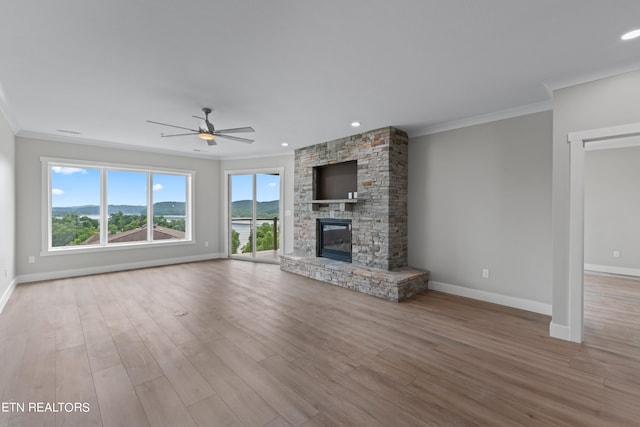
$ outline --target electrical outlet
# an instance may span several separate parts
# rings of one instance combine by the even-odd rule
[[[613,257],[618,258],[620,258],[620,251],[618,250],[614,250],[613,253]]]
[[[32,264],[35,263],[35,256],[29,256],[28,259],[28,263]]]
[[[207,247],[209,246],[209,242],[207,241],[205,241],[204,246]]]
[[[489,278],[489,269],[483,269],[482,272],[482,278]]]

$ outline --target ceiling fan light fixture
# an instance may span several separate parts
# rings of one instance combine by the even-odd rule
[[[200,132],[198,135],[199,138],[205,140],[214,140],[215,138],[215,136],[213,134],[205,132]]]
[[[626,41],[627,40],[631,40],[640,37],[640,29],[635,29],[635,30],[627,32],[621,36],[621,39]]]

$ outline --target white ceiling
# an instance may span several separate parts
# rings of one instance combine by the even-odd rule
[[[621,42],[621,33],[640,27],[640,1],[636,0],[339,0],[312,1],[289,0],[252,1],[244,0],[48,0],[6,1],[0,7],[0,106],[18,134],[91,143],[124,144],[154,150],[172,150],[191,155],[225,158],[271,155],[391,124],[415,136],[472,118],[506,110],[533,111],[550,107],[548,89],[640,67],[640,40]],[[214,148],[195,137],[161,138],[159,133],[173,130],[145,122],[153,120],[189,127],[198,125],[191,117],[206,106],[214,108],[212,120],[218,129],[253,125],[255,134],[236,134],[257,139],[252,146],[221,139]],[[363,122],[357,131],[349,126],[352,120]],[[78,137],[58,130],[81,132]]]

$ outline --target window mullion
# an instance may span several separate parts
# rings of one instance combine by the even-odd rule
[[[107,170],[104,168],[100,168],[100,236],[100,246],[106,246],[108,242],[108,235],[109,231],[108,226],[108,208],[107,191],[108,187],[107,176]]]
[[[252,257],[256,258],[257,248],[257,225],[258,227],[257,220],[257,174],[253,174],[253,204],[252,206],[253,224],[252,251]]]
[[[192,187],[191,178],[192,180],[191,174],[185,178],[185,238],[188,240],[192,240],[192,215],[193,217],[192,208],[192,199],[191,195]]]
[[[47,216],[48,226],[47,247],[49,251],[53,246],[53,239],[52,235],[53,231],[53,226],[52,203],[52,177],[51,179],[52,170],[51,165],[47,163]]]
[[[147,241],[149,242],[153,241],[154,218],[153,217],[153,190],[152,173],[147,171]]]

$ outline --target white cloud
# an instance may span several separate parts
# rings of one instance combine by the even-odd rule
[[[272,188],[276,187],[277,184],[275,182],[271,182],[266,185],[269,185],[267,186]]]
[[[153,188],[153,191],[158,191],[163,189],[163,188],[162,184],[154,184],[152,188]]]
[[[64,194],[64,191],[61,189],[53,188],[52,191],[52,195],[59,196]]]
[[[54,173],[56,173],[66,175],[70,175],[76,173],[88,174],[87,173],[86,169],[81,168],[55,166],[51,168]]]

